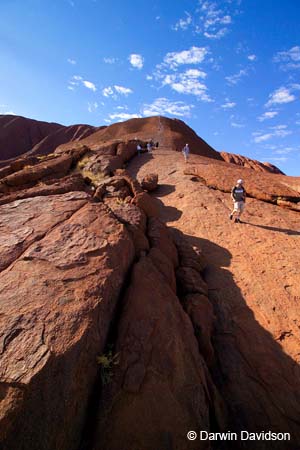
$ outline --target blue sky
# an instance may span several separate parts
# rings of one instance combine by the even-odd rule
[[[258,160],[271,162],[290,175],[300,175],[300,9],[298,0],[162,0],[149,2],[138,0],[0,0],[0,113],[13,113],[41,120],[53,121],[65,124],[86,123],[100,126],[133,117],[142,117],[157,114],[180,118],[190,125],[198,134],[217,150],[242,154]]]

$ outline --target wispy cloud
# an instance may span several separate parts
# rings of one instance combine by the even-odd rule
[[[299,69],[300,67],[300,46],[295,46],[290,49],[286,51],[282,51],[277,53],[273,58],[274,63],[280,63],[280,68],[283,70]]]
[[[164,58],[164,64],[168,66],[173,69],[176,69],[179,65],[196,64],[202,63],[208,53],[208,49],[205,47],[200,47],[192,46],[189,50],[185,50],[178,52],[168,52]]]
[[[118,96],[118,94],[125,96],[129,96],[128,95],[133,93],[133,90],[124,86],[114,85],[115,86],[111,86],[105,87],[102,91],[102,95],[105,97],[113,97],[115,100]]]
[[[85,87],[93,91],[94,92],[98,91],[97,90],[97,89],[94,83],[90,81],[84,80],[82,82]]]
[[[98,104],[97,102],[93,102],[93,103],[88,102],[88,112],[92,113],[96,111],[97,110],[99,105]]]
[[[132,89],[117,85],[114,86],[114,87],[117,93],[121,94],[122,95],[128,96],[129,94],[133,93]]]
[[[178,20],[172,29],[176,31],[180,30],[184,31],[191,28],[195,32],[203,35],[206,39],[215,40],[223,38],[229,31],[233,20],[229,9],[233,9],[233,15],[239,14],[238,9],[234,7],[239,5],[240,0],[214,0],[216,1],[208,0],[199,0],[198,5],[192,13],[188,12],[185,12],[183,17]]]
[[[245,126],[244,124],[233,122],[231,122],[230,125],[235,128],[244,128]]]
[[[17,114],[13,111],[6,108],[9,106],[1,104],[3,105],[0,105],[0,114],[3,115],[15,115]]]
[[[163,81],[163,85],[168,85],[175,91],[182,94],[190,94],[196,96],[200,100],[206,102],[211,102],[212,100],[209,96],[207,92],[207,88],[204,83],[199,81],[199,77],[202,79],[206,77],[206,73],[197,69],[189,69],[182,73],[177,74],[169,74],[164,77]]]
[[[258,118],[259,121],[262,122],[266,120],[272,119],[273,118],[277,116],[278,114],[278,112],[276,111],[268,111],[264,113],[260,116]]]
[[[190,117],[191,111],[194,106],[190,104],[186,104],[181,101],[172,101],[166,98],[158,98],[151,104],[145,104],[142,110],[143,115],[145,116],[164,115],[168,115],[180,117]]]
[[[256,132],[252,133],[252,137],[253,135],[254,137],[253,141],[256,143],[261,143],[271,139],[271,138],[275,137],[279,137],[283,138],[293,133],[289,130],[287,130],[287,125],[278,125],[276,126],[268,128],[272,131],[266,132],[268,133]]]
[[[120,113],[113,113],[115,114],[110,114],[109,116],[111,120],[115,120],[118,119],[120,121],[128,120],[134,118],[141,118],[141,115],[139,114]]]
[[[279,104],[284,104],[288,103],[293,102],[296,98],[291,92],[289,88],[285,87],[281,87],[279,88],[269,95],[269,99],[265,106],[268,107],[272,105]]]
[[[236,103],[234,102],[229,101],[229,98],[228,100],[227,98],[225,103],[221,105],[221,108],[226,109],[230,109],[235,107],[236,105]]]
[[[135,68],[140,69],[142,69],[144,62],[144,58],[139,54],[131,54],[128,59],[129,59],[130,64]]]
[[[185,17],[182,18],[178,20],[178,22],[172,27],[175,31],[182,30],[186,30],[191,25],[192,21],[192,17],[190,13],[186,12],[185,13]]]
[[[249,60],[252,62],[256,60],[257,58],[258,57],[254,54],[250,54],[252,55],[248,55],[247,59],[248,57],[248,61]]]
[[[233,75],[225,77],[225,78],[230,85],[235,85],[240,81],[242,77],[246,76],[248,73],[246,69],[240,69],[239,72]]]
[[[76,65],[77,63],[77,61],[75,59],[69,58],[68,57],[67,62],[72,65]]]
[[[228,30],[228,25],[232,24],[232,17],[224,11],[225,10],[218,6],[218,2],[208,1],[200,1],[200,19],[202,26],[200,24],[198,31],[199,32],[203,31],[204,36],[209,39],[219,39],[223,37],[227,34]]]
[[[73,90],[80,85],[82,85],[91,90],[94,92],[98,91],[97,90],[96,86],[93,82],[86,80],[84,80],[82,76],[78,75],[74,75],[69,82],[68,87],[69,90]]]
[[[104,57],[103,59],[104,63],[109,64],[115,64],[117,62],[117,58],[113,57]]]

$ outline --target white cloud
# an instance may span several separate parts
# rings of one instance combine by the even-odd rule
[[[274,137],[279,137],[283,138],[291,134],[292,132],[286,129],[288,125],[276,125],[278,126],[270,127],[271,128],[269,129],[273,131],[264,134],[257,132],[251,133],[254,137],[254,141],[255,143],[259,143],[264,142]]]
[[[83,80],[82,82],[85,87],[93,91],[94,92],[96,92],[97,89],[94,83],[91,82],[86,80]]]
[[[212,33],[207,31],[204,32],[204,36],[209,39],[221,39],[223,37],[227,34],[227,28],[223,28],[219,30],[216,33]]]
[[[112,97],[115,99],[117,98],[118,94],[121,95],[127,96],[132,93],[133,93],[132,89],[125,87],[117,85],[113,85],[115,86],[109,86],[103,89],[102,91],[102,95],[106,97]]]
[[[176,26],[172,27],[175,31],[176,31],[180,30],[178,29],[185,30],[191,25],[192,21],[192,15],[187,12],[185,12],[185,17],[180,19],[179,20],[175,25]]]
[[[300,68],[300,46],[295,46],[290,49],[286,51],[279,52],[273,57],[273,61],[277,63],[281,63],[281,64],[280,68],[284,70],[295,69],[296,69]]]
[[[193,46],[188,50],[184,50],[180,52],[168,52],[164,59],[164,63],[174,69],[180,65],[189,64],[198,64],[202,62],[205,58],[208,53],[207,48],[203,47],[199,47]]]
[[[226,35],[229,30],[228,25],[232,24],[232,17],[226,12],[224,8],[224,4],[222,5],[223,9],[219,8],[217,2],[211,1],[200,1],[201,6],[200,11],[200,24],[196,31],[200,33],[203,32],[204,36],[209,39],[220,39]]]
[[[239,82],[242,77],[247,75],[247,70],[245,69],[241,69],[239,72],[233,75],[225,77],[225,78],[230,85],[235,85]]]
[[[196,96],[200,100],[206,102],[210,102],[212,101],[207,92],[207,88],[204,83],[199,81],[199,78],[206,78],[206,73],[201,71],[197,69],[189,69],[182,73],[176,74],[169,74],[164,77],[163,81],[163,85],[168,85],[174,90],[179,93],[184,94],[190,94]]]
[[[98,108],[98,104],[97,102],[93,102],[93,103],[88,102],[88,110],[90,113],[95,112]]]
[[[144,59],[143,59],[142,55],[138,54],[131,54],[128,59],[129,59],[131,65],[136,68],[138,69],[142,69],[144,63]]]
[[[255,54],[248,55],[248,60],[252,61],[252,62],[256,60],[257,58]]]
[[[256,143],[260,143],[270,139],[274,136],[273,135],[272,133],[269,133],[265,134],[259,135],[254,138],[254,142]]]
[[[221,104],[221,108],[226,109],[230,109],[236,106],[236,103],[235,102],[225,101],[227,102],[222,105]]]
[[[72,65],[76,65],[77,63],[77,61],[75,59],[69,58],[68,57],[67,62]]]
[[[83,79],[82,76],[76,75],[75,74],[69,82],[68,89],[71,90],[75,90],[75,87],[79,86],[81,84],[87,88],[95,92],[97,89],[94,83],[91,82]]]
[[[166,98],[158,98],[151,104],[145,104],[143,108],[142,112],[144,116],[164,115],[168,114],[169,115],[180,117],[190,117],[191,110],[194,106],[189,104],[189,105],[181,101],[171,101]]]
[[[231,126],[235,128],[244,128],[245,126],[246,125],[234,122],[231,122]]]
[[[275,104],[282,104],[289,103],[295,100],[296,98],[290,91],[287,87],[281,87],[279,88],[269,95],[269,99],[265,106],[268,107]]]
[[[7,111],[0,112],[1,115],[14,115],[15,117],[16,113],[15,112],[11,110],[7,110]]]
[[[119,113],[109,114],[110,119],[115,120],[115,119],[119,119],[120,121],[127,120],[134,118],[141,118],[141,115],[139,114],[120,113]]]
[[[266,120],[271,119],[277,116],[278,114],[278,112],[276,111],[268,111],[264,113],[260,116],[258,118],[259,121],[262,122]]]
[[[121,94],[122,95],[128,96],[129,94],[133,93],[132,89],[117,85],[114,86],[114,87],[117,93]]]
[[[114,91],[111,86],[104,88],[102,91],[103,96],[108,97],[113,95],[114,93]]]
[[[117,62],[117,58],[111,57],[104,57],[103,60],[106,64],[115,64]]]
[[[148,81],[153,79],[153,76],[151,75],[147,75],[146,78]]]

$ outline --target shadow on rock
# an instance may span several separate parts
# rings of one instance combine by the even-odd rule
[[[300,367],[293,359],[284,352],[281,346],[274,338],[256,319],[253,310],[249,308],[229,269],[232,256],[229,251],[207,240],[185,235],[190,243],[200,248],[208,260],[208,265],[204,272],[204,277],[209,287],[209,298],[213,306],[216,318],[213,337],[213,345],[217,362],[211,370],[213,379],[228,408],[230,419],[230,430],[240,434],[241,430],[256,433],[269,430],[275,433],[290,433],[291,441],[271,441],[257,441],[253,443],[253,449],[266,450],[272,449],[281,450],[295,450],[300,445]],[[243,441],[239,439],[222,448],[231,449],[249,449],[249,441]],[[266,318],[266,323],[270,321]]]
[[[130,173],[133,178],[136,178],[139,171],[141,167],[152,159],[153,159],[152,153],[145,152],[147,153],[142,153],[139,155],[137,155],[129,162],[130,166]]]
[[[282,228],[256,224],[244,221],[242,222],[248,225],[260,228],[271,231],[280,232],[289,235],[299,235],[300,237],[300,231]]]
[[[156,190],[155,191],[155,196],[158,197],[163,197],[172,193],[175,192],[175,185],[165,184],[159,184]]]

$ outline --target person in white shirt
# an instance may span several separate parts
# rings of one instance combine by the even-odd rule
[[[183,147],[182,151],[184,158],[186,164],[188,161],[190,151],[189,146],[188,144],[185,144],[184,149]]]

